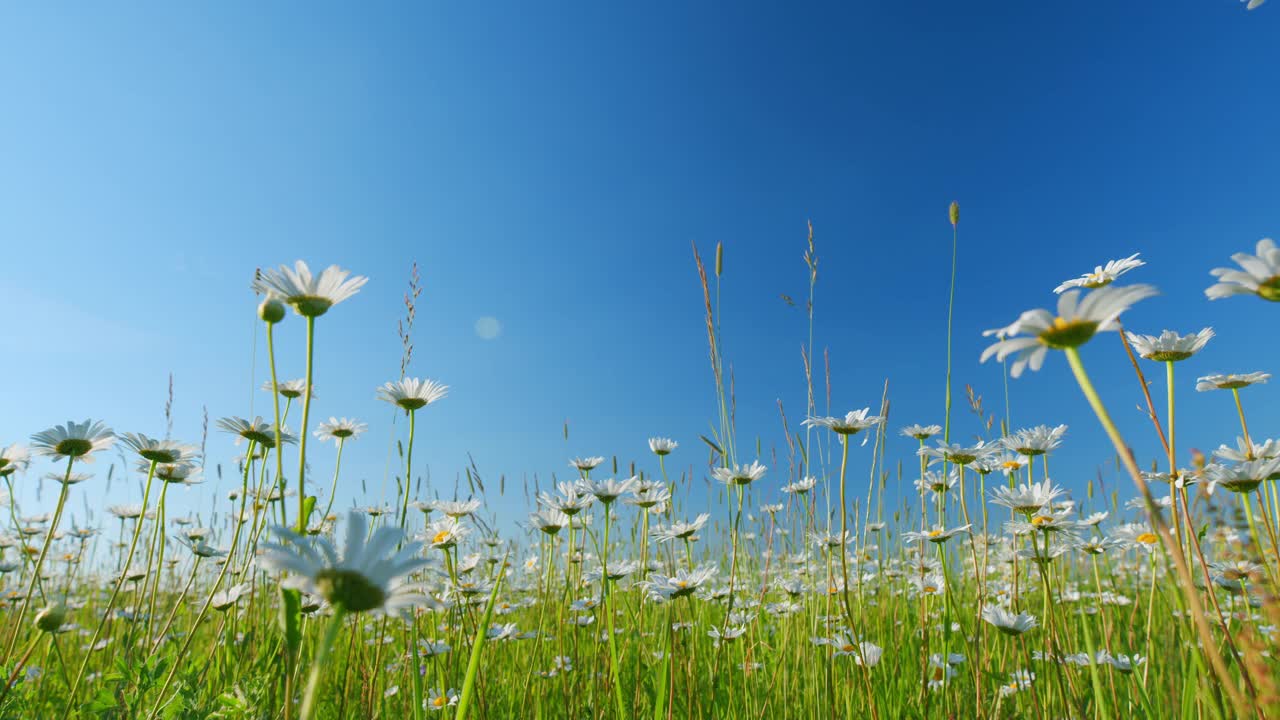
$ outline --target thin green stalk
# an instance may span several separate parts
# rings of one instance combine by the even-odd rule
[[[337,635],[341,629],[346,613],[342,606],[337,606],[320,643],[310,669],[308,681],[303,698],[300,714],[300,720],[310,720],[314,712],[317,695],[326,662]]]
[[[1065,353],[1077,382],[1120,457],[1122,462],[1144,499],[1154,528],[1168,552],[1172,555],[1179,580],[1178,584],[1190,607],[1191,618],[1201,641],[1204,655],[1208,658],[1221,687],[1226,690],[1234,711],[1240,717],[1250,716],[1248,701],[1241,693],[1219,653],[1212,650],[1217,646],[1205,618],[1205,612],[1184,558],[1179,553],[1158,510],[1140,470],[1087,374],[1077,348],[1065,348]],[[1251,682],[1246,671],[1243,675],[1247,684]]]

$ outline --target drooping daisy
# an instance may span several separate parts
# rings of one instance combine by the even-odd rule
[[[1214,336],[1213,330],[1207,327],[1198,332],[1187,335],[1181,335],[1166,329],[1158,336],[1142,335],[1130,332],[1125,333],[1127,338],[1141,357],[1158,362],[1175,362],[1184,360],[1201,351]]]
[[[332,605],[356,613],[379,609],[391,613],[428,602],[428,598],[409,582],[411,574],[429,563],[420,554],[420,542],[410,542],[397,552],[394,550],[403,533],[398,528],[382,526],[368,536],[366,516],[352,510],[346,517],[346,539],[341,556],[327,537],[301,535],[284,528],[272,528],[281,542],[264,544],[259,562],[265,569],[289,573],[284,585],[323,598]]]
[[[36,454],[53,457],[55,459],[71,458],[84,462],[92,462],[92,453],[110,448],[115,438],[115,434],[100,421],[87,420],[81,423],[71,421],[32,435],[31,446]]]
[[[1034,616],[1024,613],[1013,613],[997,605],[989,605],[982,611],[982,618],[1003,633],[1012,636],[1018,636],[1038,626],[1037,620]]]
[[[1105,266],[1095,266],[1094,272],[1083,274],[1078,278],[1065,281],[1055,288],[1054,292],[1060,294],[1073,288],[1095,289],[1110,285],[1122,275],[1132,270],[1145,265],[1144,261],[1138,260],[1138,252],[1127,258],[1108,261]]]
[[[669,454],[678,447],[678,443],[671,439],[660,437],[653,437],[648,440],[649,447],[652,453],[659,456],[664,456]]]
[[[1242,269],[1220,268],[1214,269],[1210,273],[1220,281],[1205,290],[1206,295],[1211,301],[1237,295],[1256,295],[1268,301],[1280,301],[1280,250],[1272,239],[1265,238],[1257,242],[1255,256],[1242,252],[1233,254],[1232,258]]]
[[[730,467],[718,467],[712,470],[712,476],[718,481],[724,484],[741,486],[748,485],[764,476],[767,470],[766,466],[762,465],[757,460],[748,465],[734,465]]]
[[[1241,374],[1230,373],[1226,374],[1218,374],[1200,377],[1197,381],[1196,390],[1202,392],[1218,389],[1236,390],[1254,384],[1266,383],[1272,375],[1265,372],[1252,372]]]
[[[340,418],[332,417],[327,421],[321,422],[313,434],[321,441],[332,440],[336,443],[348,439],[357,437],[368,429],[367,424],[346,417]]]
[[[1011,355],[1016,355],[1009,371],[1014,378],[1019,377],[1028,366],[1034,371],[1040,369],[1049,349],[1068,349],[1080,347],[1099,332],[1117,330],[1119,316],[1137,302],[1157,294],[1156,289],[1148,284],[1121,287],[1107,286],[1092,290],[1081,298],[1080,290],[1068,290],[1059,296],[1056,315],[1042,308],[1025,312],[1012,324],[998,333],[1003,338],[984,350],[981,356],[982,363],[994,356],[1002,362]]]
[[[298,315],[311,318],[323,315],[333,306],[353,296],[367,282],[367,278],[362,276],[349,277],[350,273],[334,264],[324,269],[319,276],[314,276],[306,263],[299,259],[292,268],[283,265],[276,269],[262,270],[255,279],[253,286],[254,291],[264,295],[275,294],[292,307]]]
[[[407,412],[414,411],[439,400],[447,396],[448,387],[429,379],[406,378],[400,380],[386,383],[377,390],[377,398],[401,407]]]
[[[870,415],[870,408],[865,408],[849,412],[843,417],[809,417],[801,424],[811,427],[825,427],[840,435],[852,435],[879,424],[884,420],[881,416]]]

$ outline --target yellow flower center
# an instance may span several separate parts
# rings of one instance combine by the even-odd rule
[[[1036,527],[1040,527],[1053,521],[1051,516],[1039,515],[1031,518],[1031,524]]]
[[[933,585],[926,585],[921,589],[926,593],[933,593],[937,592],[938,588]]]
[[[1144,532],[1136,537],[1134,541],[1145,544],[1155,544],[1158,540],[1158,536],[1152,532]]]
[[[444,696],[438,696],[431,701],[434,707],[440,708],[444,707],[447,701]]]
[[[448,540],[450,536],[449,530],[443,530],[436,533],[433,538],[433,544],[440,544]]]
[[[847,653],[852,653],[855,649],[853,645],[849,644],[845,644],[841,646],[841,651]]]

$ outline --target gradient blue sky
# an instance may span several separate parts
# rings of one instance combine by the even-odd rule
[[[727,246],[723,291],[725,352],[735,368],[740,441],[782,445],[775,400],[783,400],[793,424],[802,419],[804,314],[778,296],[805,297],[805,221],[814,221],[819,259],[815,342],[831,352],[834,411],[877,405],[885,377],[891,381],[892,425],[941,421],[951,199],[962,203],[955,335],[958,439],[978,432],[960,397],[969,382],[996,408],[1002,401],[999,365],[978,365],[982,331],[1054,300],[1051,287],[1108,259],[1141,251],[1149,266],[1132,275],[1164,290],[1127,317],[1137,331],[1216,329],[1220,336],[1181,369],[1182,446],[1209,449],[1237,435],[1229,394],[1192,392],[1195,374],[1277,368],[1276,307],[1254,299],[1206,302],[1207,271],[1277,230],[1279,6],[1248,12],[1235,0],[1170,0],[1159,2],[921,2],[804,4],[572,3],[254,3],[7,6],[0,21],[0,236],[3,246],[0,445],[71,418],[99,417],[115,428],[163,435],[168,376],[175,375],[175,437],[199,441],[202,406],[212,419],[268,410],[261,347],[253,370],[253,268],[305,259],[315,267],[335,263],[372,278],[364,291],[319,322],[315,416],[350,415],[370,421],[373,431],[349,448],[340,505],[381,499],[393,414],[373,390],[398,374],[400,299],[415,259],[423,275],[412,373],[451,384],[451,397],[422,413],[417,456],[446,496],[470,452],[491,486],[505,473],[510,498],[493,506],[514,519],[522,476],[565,474],[571,454],[615,455],[654,470],[644,440],[658,433],[681,441],[672,467],[705,467],[698,435],[715,416],[699,289],[689,244]],[[1076,489],[1113,457],[1058,355],[1041,371],[1010,384],[1016,424],[1069,423],[1069,443],[1054,467],[1060,481]],[[1089,345],[1084,356],[1144,461],[1156,450],[1133,377],[1113,335]],[[1245,392],[1255,436],[1274,436],[1280,405],[1275,384]],[[81,485],[73,511],[139,498],[136,487],[99,480]],[[301,322],[281,325],[281,373],[302,375]],[[234,482],[212,480],[174,500],[205,512]],[[53,467],[40,461],[18,491],[28,512],[52,505],[50,487],[36,504],[33,479]],[[210,432],[210,462],[227,462],[235,452],[226,435]],[[327,484],[332,447],[313,445],[315,479]],[[475,321],[489,315],[502,323],[498,339],[477,338]],[[761,483],[763,501],[784,481],[785,465]],[[909,458],[911,440],[893,439],[894,457]]]

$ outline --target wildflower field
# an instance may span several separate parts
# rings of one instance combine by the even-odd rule
[[[739,429],[720,336],[723,246],[705,261],[695,246],[692,265],[701,281],[714,404],[705,436],[641,438],[599,456],[566,458],[565,471],[536,489],[523,521],[490,513],[489,505],[512,491],[471,473],[455,498],[423,485],[414,445],[418,414],[449,412],[449,387],[435,380],[401,377],[369,389],[396,409],[395,493],[353,508],[335,507],[344,447],[372,429],[316,399],[312,383],[361,382],[315,372],[314,336],[356,301],[367,279],[332,265],[317,273],[305,263],[258,271],[253,280],[273,402],[265,416],[216,418],[205,438],[176,439],[91,418],[34,431],[0,452],[4,494],[0,718],[972,718],[1261,718],[1280,712],[1275,649],[1280,627],[1280,443],[1248,423],[1250,388],[1271,378],[1252,366],[1221,376],[1179,371],[1213,340],[1213,330],[1122,328],[1123,313],[1137,303],[1161,302],[1139,255],[1114,260],[1074,278],[1045,278],[1045,309],[1008,313],[1012,324],[993,330],[981,359],[1028,383],[1045,362],[1069,364],[1077,386],[1060,388],[1064,401],[1087,403],[1114,447],[1125,477],[1119,490],[1072,495],[1055,482],[1052,465],[1072,447],[1066,426],[1012,427],[999,412],[980,414],[980,434],[955,430],[949,335],[945,401],[931,418],[892,418],[890,386],[859,409],[824,410],[822,373],[807,371],[808,403],[800,419],[780,413],[778,428]],[[1280,293],[1280,249],[1268,238],[1206,277],[1203,301],[1269,322]],[[1177,397],[1212,392],[1238,426],[1225,428],[1209,455],[1184,451],[1177,429]],[[139,497],[120,497],[97,527],[67,521],[94,461],[139,480]],[[203,482],[211,457],[235,457],[225,506],[178,517],[165,508],[171,486]],[[1131,386],[1099,388],[1091,380],[1084,358],[1132,367]],[[59,492],[40,507],[17,503],[14,487],[46,472]],[[1114,397],[1143,399],[1150,422],[1116,423],[1108,409]],[[279,323],[305,323],[306,346],[281,346],[272,333]],[[803,255],[812,318],[819,257],[811,235]],[[1152,432],[1165,450],[1156,457],[1136,457],[1125,440]],[[895,457],[887,440],[906,436],[919,450]],[[954,203],[947,214],[954,253],[961,217]],[[303,368],[303,378],[284,380],[281,365]],[[779,452],[766,452],[757,437],[771,433]]]

